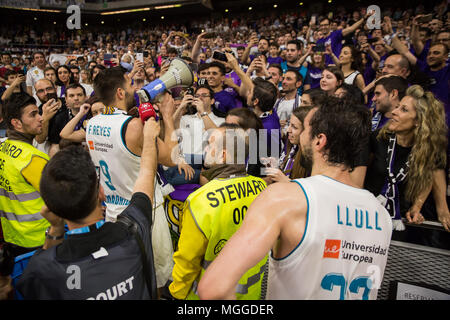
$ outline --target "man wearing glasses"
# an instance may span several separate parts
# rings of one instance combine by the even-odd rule
[[[194,95],[185,94],[181,103],[174,115],[174,123],[181,141],[181,151],[187,163],[193,167],[195,171],[195,175],[189,175],[184,178],[180,175],[176,167],[169,168],[164,174],[170,183],[176,185],[186,183],[190,180],[190,183],[198,183],[203,160],[203,144],[206,130],[214,129],[221,125],[225,120],[225,118],[216,116],[212,111],[214,102],[214,91],[210,88],[208,84],[203,84],[198,87]]]

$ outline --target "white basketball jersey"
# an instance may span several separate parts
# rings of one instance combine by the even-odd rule
[[[123,111],[118,109],[112,114],[100,114],[89,120],[86,130],[86,139],[90,154],[95,166],[100,167],[100,181],[104,189],[106,197],[106,220],[115,222],[117,217],[128,205],[131,199],[134,186],[139,174],[140,164],[140,157],[132,153],[126,146],[122,133],[123,125],[131,118]],[[154,208],[152,221],[153,225],[152,230],[153,251],[157,283],[158,288],[164,286],[170,277],[173,266],[173,248],[170,233],[163,206],[163,191],[155,176]]]
[[[126,146],[122,136],[122,128],[125,122],[131,118],[118,108],[113,114],[101,114],[96,116],[89,120],[86,130],[86,139],[90,154],[95,166],[100,168],[100,180],[105,192],[107,209],[107,217],[115,217],[123,211],[128,205],[131,198],[133,188],[138,176],[140,165],[140,157],[132,153]]]
[[[325,176],[320,175],[302,179],[293,180],[299,185],[299,192],[304,192],[308,202],[307,217],[304,235],[297,247],[286,257],[277,260],[270,255],[267,299],[294,299],[298,300],[307,299],[321,300],[336,299],[376,299],[386,264],[389,244],[391,239],[392,229],[391,219],[387,211],[369,191],[352,187]]]

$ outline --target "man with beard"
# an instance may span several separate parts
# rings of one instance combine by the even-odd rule
[[[409,52],[409,51],[405,45],[401,43],[397,36],[393,36],[392,43],[393,47],[400,53],[404,55],[412,65],[417,65],[424,74],[429,77],[430,81],[429,89],[435,96],[438,99],[444,104],[447,118],[447,125],[450,125],[450,93],[449,89],[450,73],[450,67],[447,63],[449,49],[445,43],[436,43],[431,45],[426,57],[426,61],[421,60]]]
[[[246,174],[245,160],[248,156],[249,144],[247,134],[239,126],[232,124],[223,124],[219,129],[215,129],[209,138],[208,145],[205,149],[205,166],[209,169],[204,173],[209,182],[201,188],[190,194],[185,203],[184,209],[180,217],[180,227],[181,231],[177,250],[173,257],[175,262],[173,273],[173,281],[169,287],[172,295],[178,299],[198,299],[197,292],[197,285],[206,269],[219,253],[224,244],[242,225],[247,209],[255,198],[265,189],[266,185],[262,179]],[[250,300],[261,300],[261,286],[267,259],[265,254],[245,275],[241,277],[235,291],[239,299]]]
[[[16,93],[8,100],[4,107],[4,115],[7,126],[7,139],[0,143],[0,217],[4,240],[10,249],[13,256],[17,256],[34,250],[38,247],[43,245],[45,240],[45,230],[50,224],[39,214],[44,203],[40,195],[40,188],[39,184],[43,168],[49,159],[46,154],[33,147],[33,140],[42,130],[42,119],[34,98],[26,93]]]
[[[301,75],[303,79],[306,79],[307,73],[307,69],[303,64],[310,52],[310,48],[305,56],[301,56],[303,43],[298,40],[292,40],[287,43],[286,52],[286,61],[282,62],[281,65],[284,74],[289,70],[295,70]],[[298,89],[298,94],[301,95],[303,88],[303,83]]]
[[[293,110],[299,107],[300,102],[300,98],[298,94],[298,88],[302,85],[303,79],[301,75],[297,71],[293,70],[288,70],[284,75],[282,81],[282,92],[284,96],[276,101],[274,108],[274,111],[276,111],[281,123],[282,128],[284,126],[292,113]]]
[[[234,299],[237,280],[250,268],[263,258],[270,249],[268,286],[266,299],[315,299],[376,299],[386,264],[392,229],[391,219],[387,211],[370,192],[355,186],[350,176],[357,156],[367,143],[370,133],[370,114],[364,106],[354,106],[345,100],[329,96],[321,106],[310,111],[304,121],[305,128],[300,137],[301,149],[306,164],[312,165],[312,177],[297,179],[292,182],[272,184],[255,199],[248,211],[241,227],[225,245],[216,259],[208,267],[198,287],[200,299]],[[364,239],[365,248],[378,248],[383,254],[375,253],[376,249],[366,250],[356,258],[350,258],[345,246],[359,245],[360,239]],[[370,265],[378,268],[380,277],[371,279]]]
[[[373,131],[380,128],[384,126],[391,117],[391,112],[400,104],[400,100],[404,97],[408,85],[407,80],[401,77],[392,75],[394,76],[385,77],[378,80],[375,85],[374,94],[372,100],[375,105],[374,115],[372,119],[372,129]]]
[[[256,36],[251,38],[249,43],[241,57],[239,61],[243,64],[246,65],[250,65],[251,61],[255,58],[256,54],[250,54],[251,51],[254,46],[257,45],[257,53],[259,53],[267,56],[267,55],[269,51],[269,40],[265,38],[261,37],[259,40]]]
[[[115,221],[117,216],[129,205],[131,199],[134,186],[139,174],[141,156],[143,144],[143,124],[140,118],[133,117],[127,113],[135,107],[134,90],[131,84],[131,79],[122,67],[114,67],[100,71],[94,81],[94,89],[96,94],[105,106],[104,112],[89,120],[86,130],[86,140],[94,165],[100,169],[100,181],[106,195],[106,221]],[[172,259],[173,250],[166,218],[163,206],[163,192],[157,176],[155,182],[153,231],[152,236],[158,288],[164,287],[169,277],[172,267]],[[164,141],[157,137],[158,163],[171,167],[177,165],[171,161],[172,148],[176,146],[177,141],[170,141],[174,128],[173,120],[174,108],[174,102],[172,97],[166,93],[161,104],[160,111],[164,126]]]

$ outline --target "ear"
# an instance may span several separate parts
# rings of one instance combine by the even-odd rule
[[[325,134],[321,133],[315,139],[315,140],[314,144],[316,148],[319,152],[323,150],[327,143],[327,138]]]
[[[23,126],[21,120],[14,118],[12,119],[11,120],[11,124],[14,128],[14,129],[18,130],[17,129],[21,130]]]
[[[125,98],[125,90],[121,88],[117,88],[116,93],[116,98],[119,100],[124,100]]]
[[[398,91],[397,89],[393,89],[389,95],[391,99],[399,98],[398,97]]]

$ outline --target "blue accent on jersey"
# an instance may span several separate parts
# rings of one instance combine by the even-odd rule
[[[307,212],[306,217],[307,215],[305,226],[305,230],[301,239],[297,246],[286,256],[282,258],[274,258],[272,253],[271,251],[271,256],[273,259],[278,261],[283,260],[289,257],[302,243],[306,235],[308,226],[309,216],[309,207],[310,209],[309,199],[305,190],[303,186],[297,181],[293,180],[292,182],[294,182],[298,184],[301,188],[303,192],[305,195],[307,202]]]

